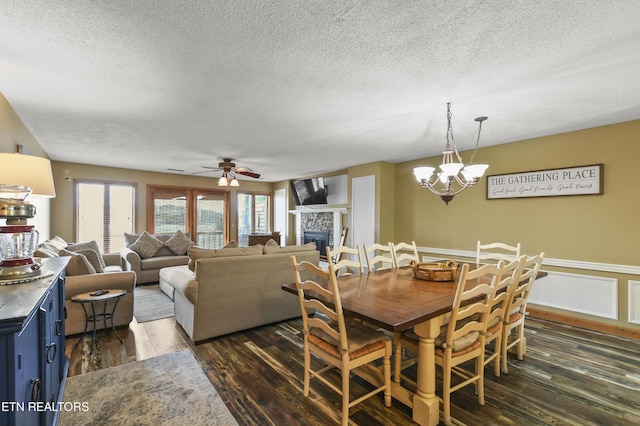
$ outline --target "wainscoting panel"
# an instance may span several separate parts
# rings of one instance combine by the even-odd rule
[[[640,281],[635,281],[629,280],[628,283],[629,312],[629,323],[640,324]]]
[[[548,276],[535,281],[533,289],[529,297],[529,303],[561,309],[611,319],[618,320],[617,297],[617,279],[556,272],[548,272]],[[640,292],[640,287],[636,289]],[[640,316],[640,312],[636,313]]]

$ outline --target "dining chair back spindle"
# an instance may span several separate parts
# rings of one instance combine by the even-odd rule
[[[392,253],[391,243],[384,245],[377,243],[368,246],[366,243],[363,247],[368,271],[371,272],[395,268],[396,266]]]
[[[502,260],[508,263],[520,258],[521,245],[519,242],[514,246],[499,242],[484,244],[477,240],[476,261],[477,264],[488,263],[484,261],[489,261],[492,263],[497,263],[497,261]]]
[[[403,242],[397,244],[391,243],[392,255],[395,263],[395,267],[400,267],[409,265],[411,261],[419,262],[419,257],[415,240],[411,244]]]
[[[487,323],[487,329],[485,333],[485,355],[484,366],[488,365],[494,361],[494,373],[496,377],[500,377],[501,365],[501,338],[508,300],[512,287],[518,284],[526,256],[521,256],[520,258],[504,265],[500,277],[496,285],[496,294],[492,301]]]
[[[333,266],[333,267],[337,274],[342,275],[349,274],[356,271],[363,275],[364,269],[360,248],[357,244],[355,248],[353,248],[344,245],[332,250],[330,247],[326,246],[326,254],[328,261],[328,265]],[[334,259],[341,259],[338,261],[334,261]]]
[[[502,336],[501,350],[502,372],[508,373],[508,361],[507,357],[509,349],[517,346],[517,356],[518,360],[523,360],[526,350],[526,338],[524,332],[525,328],[526,308],[529,295],[536,279],[545,256],[544,252],[532,257],[526,257],[522,269],[518,284],[513,286],[507,301]]]
[[[322,269],[307,261],[297,262],[296,257],[291,255],[291,262],[294,274],[302,315],[304,343],[304,375],[303,393],[305,397],[309,396],[310,378],[316,378],[342,396],[342,426],[349,425],[349,408],[380,392],[384,391],[384,402],[387,407],[391,407],[391,341],[383,333],[357,323],[345,320],[335,272],[331,263],[328,270]],[[350,375],[357,368],[382,359],[384,383],[366,394],[350,402]],[[323,374],[335,368],[339,369],[341,376],[341,387],[339,388]],[[327,365],[316,369],[311,366],[317,362],[311,357],[312,352]],[[324,299],[326,303],[318,298]]]

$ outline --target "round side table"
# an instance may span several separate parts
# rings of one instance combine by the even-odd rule
[[[87,328],[91,322],[93,326],[93,334],[90,355],[94,352],[96,333],[96,327],[97,321],[103,321],[104,329],[107,329],[107,321],[111,320],[111,329],[120,342],[123,342],[116,332],[113,320],[113,317],[118,303],[121,297],[127,294],[127,290],[115,289],[108,290],[100,290],[76,295],[71,298],[72,302],[80,303],[85,314],[85,327],[82,335],[73,347],[77,346],[87,332]],[[107,301],[116,300],[110,312],[107,312]],[[96,306],[102,302],[102,312],[96,313]],[[91,315],[89,315],[86,305],[90,305],[91,309]]]

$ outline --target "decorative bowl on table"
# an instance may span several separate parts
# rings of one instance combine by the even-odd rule
[[[417,262],[413,261],[411,262],[412,274],[414,278],[430,281],[453,281],[457,279],[457,274],[458,264],[453,260],[443,260],[445,261],[431,262]]]

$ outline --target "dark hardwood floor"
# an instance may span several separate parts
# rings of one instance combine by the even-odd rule
[[[459,422],[469,425],[640,425],[640,342],[616,337],[532,318],[527,318],[528,349],[524,362],[510,356],[509,374],[496,378],[491,367],[486,368],[485,405],[479,406],[473,388],[469,386],[452,394],[452,414]],[[69,376],[93,369],[110,367],[188,348],[193,352],[211,381],[240,425],[325,425],[338,423],[340,411],[340,397],[318,381],[312,379],[310,397],[302,396],[302,351],[301,320],[293,320],[249,330],[210,340],[196,346],[188,343],[185,334],[172,318],[139,324],[134,321],[128,328],[117,329],[125,344],[120,343],[111,332],[99,332],[100,356],[93,366],[83,359],[82,345],[73,348],[78,336],[68,337],[66,350],[71,359]],[[359,425],[412,425],[410,408],[394,400],[392,408],[386,408],[379,394],[351,409],[351,423]],[[352,394],[361,395],[370,386],[365,382],[354,377]]]

